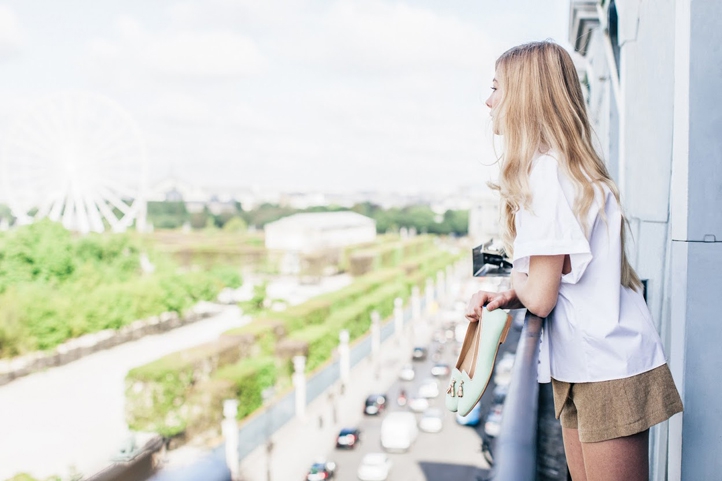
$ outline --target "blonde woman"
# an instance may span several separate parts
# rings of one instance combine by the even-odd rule
[[[665,360],[663,348],[642,295],[642,284],[624,254],[625,225],[618,190],[592,144],[592,134],[577,73],[569,54],[557,44],[547,41],[526,44],[508,50],[497,60],[491,95],[486,103],[491,110],[494,133],[501,136],[503,147],[498,184],[494,185],[501,195],[503,236],[513,256],[512,289],[501,293],[477,292],[468,304],[467,319],[478,322],[483,305],[489,309],[523,307],[545,319],[538,381],[553,383],[556,416],[561,420],[567,461],[573,481],[648,481],[648,429],[682,410],[682,404]]]

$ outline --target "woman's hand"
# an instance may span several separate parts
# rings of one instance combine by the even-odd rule
[[[520,302],[516,294],[515,290],[511,289],[503,292],[494,292],[480,291],[473,295],[467,307],[465,317],[471,322],[477,322],[481,318],[482,312],[484,306],[489,312],[499,308],[506,309],[514,309],[523,307]]]

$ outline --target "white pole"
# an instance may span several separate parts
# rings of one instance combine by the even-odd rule
[[[440,304],[444,301],[446,296],[445,281],[445,276],[443,270],[439,270],[437,273],[436,286],[436,298]]]
[[[445,277],[446,283],[446,296],[449,297],[453,296],[453,290],[452,286],[453,282],[453,269],[451,265],[450,265],[446,267],[446,279]]]
[[[372,356],[375,360],[380,350],[380,314],[376,311],[372,311],[371,316],[371,330],[372,342],[371,349]]]
[[[223,402],[223,410],[224,418],[222,422],[222,431],[225,442],[225,453],[226,463],[231,475],[233,481],[240,481],[239,458],[239,432],[236,419],[238,408],[238,400],[234,399],[230,399]]]
[[[293,379],[293,383],[295,390],[295,398],[296,416],[298,420],[305,421],[306,396],[306,383],[305,372],[306,356],[294,356],[293,359],[294,370]]]
[[[426,301],[426,310],[427,314],[431,314],[432,310],[432,305],[434,301],[434,284],[432,278],[427,278],[426,283],[425,291]]]
[[[342,330],[339,334],[339,339],[340,343],[339,348],[339,365],[341,382],[344,387],[348,386],[350,379],[350,353],[349,342],[350,336],[348,330]]]
[[[412,311],[412,321],[418,321],[421,317],[421,301],[420,290],[418,286],[413,286],[412,289],[411,303]]]
[[[400,339],[403,327],[403,300],[397,297],[394,301],[394,312],[395,334],[398,339]]]

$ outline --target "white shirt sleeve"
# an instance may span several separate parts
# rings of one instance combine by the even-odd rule
[[[521,208],[516,214],[515,222],[516,228],[516,235],[513,258],[514,268],[521,272],[528,273],[530,257],[536,255],[570,255],[571,271],[562,277],[562,282],[576,284],[581,278],[592,257],[590,245],[579,222],[576,218],[572,209],[574,199],[573,189],[558,167],[557,160],[545,154],[537,159],[530,175],[529,182],[533,196],[530,209]],[[562,185],[562,178],[567,184],[567,193]]]

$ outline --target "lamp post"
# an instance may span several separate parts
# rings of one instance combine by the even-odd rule
[[[266,481],[271,481],[271,457],[273,449],[273,442],[271,436],[271,424],[272,418],[270,410],[271,403],[270,402],[273,398],[275,394],[275,390],[274,387],[269,387],[262,390],[261,394],[264,406],[266,406],[266,449]]]

